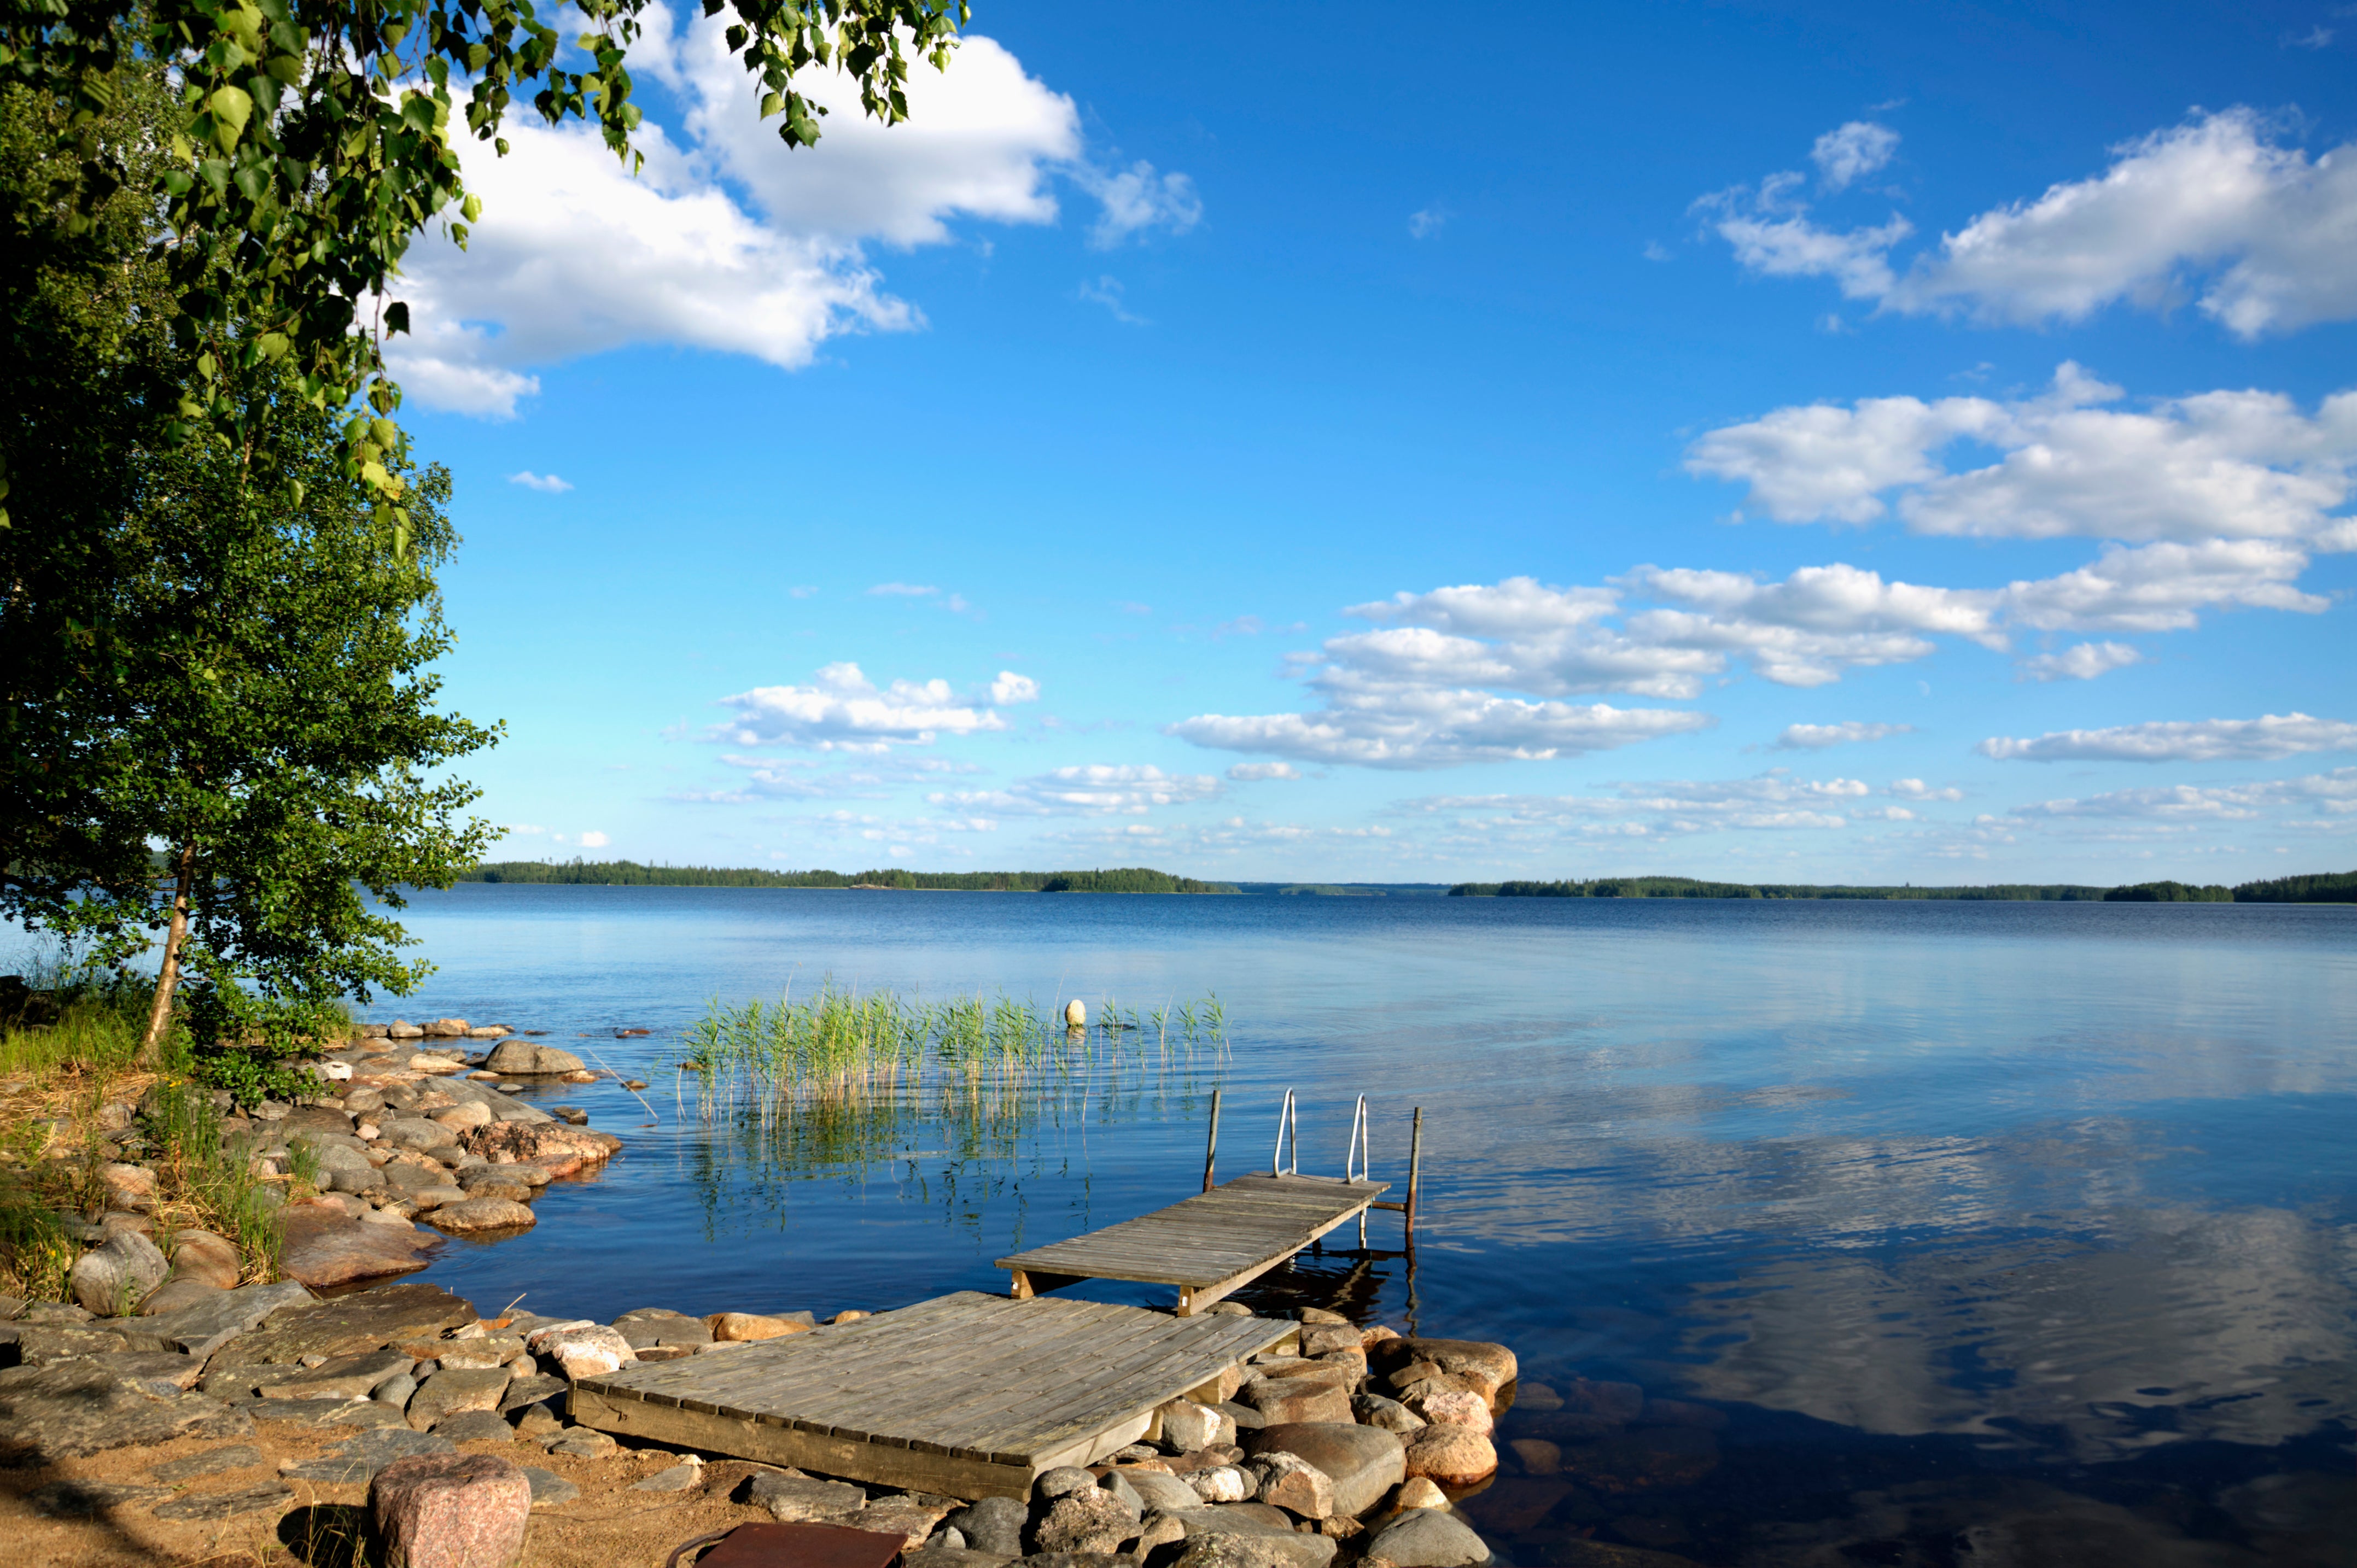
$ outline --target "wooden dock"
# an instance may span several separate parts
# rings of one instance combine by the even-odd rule
[[[1085,1465],[1147,1434],[1156,1407],[1185,1393],[1214,1400],[1219,1375],[1236,1362],[1298,1337],[1298,1324],[1248,1316],[1179,1317],[1141,1308],[1074,1301],[1019,1300],[963,1292],[840,1326],[582,1380],[572,1388],[569,1411],[576,1422],[604,1431],[868,1482],[963,1497],[1028,1496],[1035,1477],[1056,1465]]]
[[[1363,1213],[1389,1187],[1370,1181],[1263,1173],[1237,1177],[1161,1210],[1088,1234],[998,1260],[995,1266],[1011,1271],[1012,1294],[1017,1301],[1092,1278],[1177,1285],[1180,1294],[1176,1315],[1187,1318],[1288,1259],[1311,1242]]]

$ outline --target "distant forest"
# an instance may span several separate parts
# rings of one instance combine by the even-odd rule
[[[628,861],[589,863],[576,859],[569,863],[511,862],[480,865],[460,879],[489,883],[857,889],[1193,894],[1234,893],[1234,886],[1176,876],[1149,867],[1032,872],[917,873],[899,868],[872,869],[847,875],[826,870],[780,872],[752,868],[651,865]]]
[[[2357,902],[2357,872],[2300,875],[2248,883],[2232,888],[2220,885],[2198,886],[2165,881],[2110,887],[2073,885],[1995,885],[1981,886],[1888,886],[1733,884],[1670,876],[1604,878],[1588,881],[1515,881],[1458,884],[1448,890],[1450,897],[1633,897],[1909,900],[2321,903]]]

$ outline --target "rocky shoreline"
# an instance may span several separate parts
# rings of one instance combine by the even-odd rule
[[[906,1492],[610,1436],[569,1421],[571,1384],[640,1361],[737,1353],[762,1340],[819,1329],[813,1313],[629,1311],[609,1324],[526,1315],[484,1320],[472,1305],[429,1283],[392,1283],[322,1301],[293,1281],[218,1291],[200,1323],[185,1310],[144,1319],[100,1319],[76,1305],[0,1302],[0,1352],[19,1363],[0,1373],[0,1488],[30,1520],[105,1522],[165,1561],[237,1523],[285,1543],[295,1509],[426,1561],[504,1568],[524,1551],[533,1516],[566,1520],[587,1498],[605,1518],[619,1504],[655,1532],[759,1520],[840,1524],[899,1538],[909,1568],[1212,1568],[1475,1567],[1494,1552],[1449,1502],[1497,1469],[1491,1423],[1516,1395],[1513,1353],[1498,1344],[1405,1337],[1306,1311],[1297,1344],[1229,1368],[1213,1404],[1177,1399],[1157,1410],[1146,1437],[1096,1465],[1042,1473],[1028,1498],[959,1498]]]

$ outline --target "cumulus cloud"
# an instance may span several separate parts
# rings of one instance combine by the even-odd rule
[[[576,841],[579,846],[585,848],[606,848],[611,842],[609,836],[602,831],[584,831]]]
[[[1484,761],[1540,760],[1578,755],[1706,728],[1715,722],[1708,715],[1674,711],[1522,701],[1473,691],[1437,690],[1396,683],[1376,686],[1328,682],[1329,706],[1318,713],[1244,716],[1201,714],[1166,727],[1166,732],[1206,747],[1275,754],[1306,760],[1406,769],[1441,768]]]
[[[1226,770],[1226,778],[1232,781],[1245,782],[1274,780],[1297,780],[1305,777],[1299,770],[1286,763],[1253,763],[1233,765]]]
[[[912,117],[888,129],[865,117],[845,77],[827,69],[802,72],[797,86],[830,111],[817,147],[789,150],[756,112],[759,85],[725,48],[725,19],[695,16],[682,24],[659,3],[640,14],[647,32],[631,58],[687,106],[677,126],[641,125],[646,168],[634,177],[588,129],[511,121],[507,157],[468,137],[457,143],[467,182],[485,204],[466,250],[436,237],[413,249],[397,294],[410,304],[414,332],[388,345],[394,371],[411,394],[429,405],[500,418],[538,390],[534,369],[633,344],[662,343],[750,356],[790,371],[808,364],[823,341],[848,333],[915,329],[921,314],[886,292],[866,248],[945,242],[954,220],[1040,225],[1059,220],[1054,181],[1068,177],[1103,205],[1092,244],[1157,226],[1185,229],[1200,216],[1185,175],[1157,175],[1146,164],[1110,173],[1089,164],[1075,105],[1027,74],[1014,56],[991,38],[967,34],[946,72],[913,68],[905,85]]]
[[[1746,779],[1730,780],[1654,780],[1620,784],[1609,795],[1532,795],[1435,796],[1405,801],[1398,809],[1410,814],[1452,819],[1458,828],[1485,834],[1567,832],[1585,836],[1625,839],[1670,837],[1721,830],[1841,829],[1859,817],[1885,818],[1888,809],[1866,806],[1869,787],[1857,779],[1803,780],[1781,768]]]
[[[1821,749],[1842,744],[1878,740],[1896,734],[1913,733],[1913,725],[1864,721],[1846,721],[1831,725],[1795,724],[1786,726],[1774,744],[1777,749]]]
[[[2196,116],[2115,147],[2108,168],[1980,214],[1900,268],[1890,253],[1914,231],[1896,214],[1882,226],[1838,231],[1820,225],[1796,196],[1803,177],[1790,171],[1706,198],[1697,204],[1745,266],[1767,275],[1831,277],[1846,295],[1898,313],[1964,315],[1981,321],[2022,324],[2080,320],[2115,303],[2164,310],[2188,301],[2244,340],[2357,316],[2357,271],[2346,260],[2357,243],[2357,144],[2310,157],[2281,142],[2281,126],[2244,107]],[[1880,128],[1854,123],[1819,138],[1813,154],[1829,194],[1886,161],[1897,144],[1870,135]]]
[[[2142,410],[2110,407],[2125,394],[2066,361],[2043,393],[2007,403],[1980,397],[1883,398],[1780,409],[1760,419],[1708,432],[1687,451],[1688,471],[1747,486],[1747,503],[1779,521],[1869,523],[1894,512],[1916,533],[2039,539],[2080,536],[2132,542],[2256,537],[2347,549],[2357,542],[2350,520],[2331,514],[2347,501],[2357,460],[2357,392],[2328,396],[2310,416],[2283,393],[2224,390],[2158,402]],[[1946,456],[1958,447],[2000,453],[1997,462],[1951,467]]]
[[[1895,798],[1921,801],[1957,801],[1964,798],[1963,790],[1953,787],[1934,789],[1920,779],[1905,779],[1893,781],[1886,792]]]
[[[1850,122],[1816,138],[1809,156],[1818,167],[1821,185],[1829,191],[1839,191],[1862,177],[1877,172],[1889,163],[1901,141],[1898,134],[1887,127],[1871,122]]]
[[[527,469],[507,476],[509,482],[545,493],[561,494],[574,489],[572,484],[554,475],[538,475]]]
[[[876,584],[866,591],[871,596],[888,596],[917,597],[936,596],[941,592],[937,586],[929,585],[915,585],[894,581]]]
[[[1993,759],[2046,761],[2108,760],[2166,763],[2222,760],[2271,759],[2304,753],[2357,748],[2357,724],[2319,719],[2297,713],[2243,720],[2165,721],[2098,729],[2053,732],[2033,738],[1990,737],[1976,749]]]
[[[959,704],[948,682],[938,679],[919,682],[899,680],[880,690],[851,661],[822,667],[812,684],[761,687],[720,699],[736,715],[715,728],[710,736],[745,746],[782,745],[824,751],[881,753],[895,746],[931,745],[942,735],[964,735],[1006,729],[1006,723],[992,708]]]
[[[1143,815],[1153,808],[1188,804],[1213,797],[1221,791],[1220,780],[1209,775],[1170,774],[1150,765],[1085,765],[1062,768],[1013,783],[1004,790],[941,792],[927,796],[930,803],[965,811],[1027,815]]]
[[[2065,650],[2022,660],[2017,666],[2018,679],[2043,682],[2062,680],[2089,680],[2146,660],[2141,651],[2132,645],[2111,641],[2080,643]]]
[[[2081,835],[2104,825],[2115,837],[2190,832],[2224,823],[2250,823],[2274,817],[2276,828],[2345,832],[2357,823],[2357,768],[2335,768],[2330,773],[2309,773],[2303,779],[2273,779],[2245,785],[2157,785],[2138,789],[2104,789],[2104,794],[2029,802],[2003,815],[1980,818],[1982,831],[2007,825],[2069,825]]]
[[[1001,706],[1039,701],[1040,693],[1037,680],[1010,671],[1001,671],[988,687],[991,702]]]

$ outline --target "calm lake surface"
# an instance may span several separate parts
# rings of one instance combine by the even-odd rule
[[[1624,1443],[1579,1477],[1516,1475],[1467,1506],[1517,1563],[1579,1563],[1589,1537],[1722,1563],[2357,1562],[2357,907],[1056,896],[472,886],[414,899],[409,922],[442,970],[400,1014],[508,1022],[648,1082],[651,1111],[611,1084],[558,1092],[629,1144],[600,1178],[553,1187],[523,1239],[449,1248],[427,1274],[492,1309],[522,1292],[542,1312],[888,1307],[956,1288],[1003,1289],[996,1257],[1163,1206],[1199,1186],[1211,1088],[1222,1087],[1222,1172],[1267,1166],[1282,1091],[1299,1091],[1303,1169],[1340,1175],[1354,1097],[1369,1097],[1375,1176],[1405,1183],[1411,1109],[1425,1111],[1424,1209],[1411,1262],[1393,1214],[1241,1297],[1260,1306],[1337,1305],[1362,1321],[1512,1344],[1528,1382],[1615,1379],[1721,1412],[1715,1435]],[[808,993],[825,977],[940,999],[971,990],[1144,1010],[1215,992],[1225,1009],[1227,1049],[1132,1047],[1025,1093],[970,1098],[922,1090],[784,1118],[699,1114],[676,1038],[711,999]],[[1148,1303],[1168,1293],[1114,1283],[1073,1294]]]

